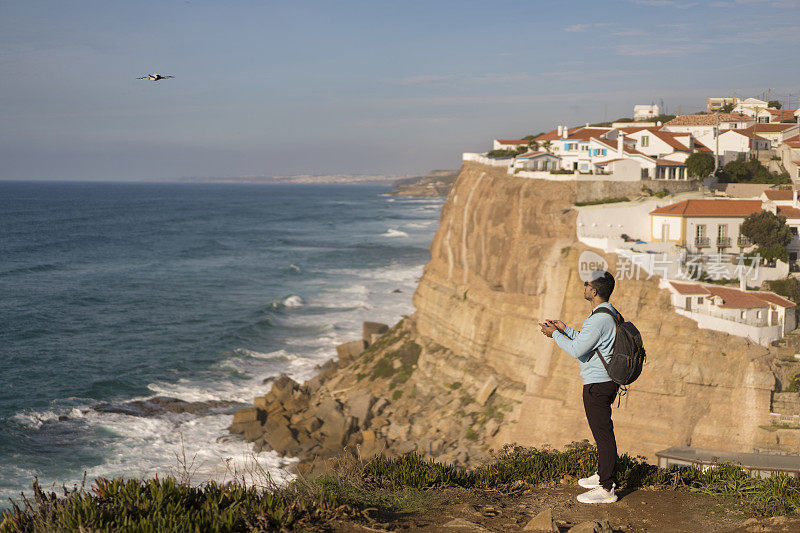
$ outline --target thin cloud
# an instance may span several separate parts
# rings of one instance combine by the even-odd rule
[[[564,31],[569,32],[584,32],[590,29],[604,27],[610,25],[607,23],[577,23],[579,24],[574,24],[565,28]]]
[[[688,9],[700,5],[696,2],[680,2],[673,0],[629,0],[633,3],[644,6],[655,7],[671,7],[679,9]]]
[[[456,75],[417,75],[398,78],[388,78],[381,81],[387,84],[409,86],[432,86],[476,84],[504,84],[524,82],[528,82],[534,79],[534,76],[527,74],[506,74],[496,73],[494,74]]]
[[[646,45],[638,44],[636,45],[621,45],[617,46],[617,52],[619,55],[644,57],[645,56],[681,56],[690,54],[706,48],[706,45],[690,44],[667,44],[659,45]]]

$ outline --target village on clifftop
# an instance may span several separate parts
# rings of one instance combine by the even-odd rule
[[[548,132],[519,139],[496,139],[487,153],[463,153],[463,160],[507,168],[510,177],[562,181],[606,181],[627,183],[626,192],[640,183],[641,193],[578,203],[577,236],[582,243],[618,256],[617,277],[657,276],[661,287],[669,290],[675,311],[696,321],[698,326],[740,336],[767,347],[798,327],[796,306],[789,288],[800,285],[800,209],[796,184],[800,182],[800,109],[781,109],[779,102],[727,97],[707,99],[705,112],[688,115],[662,115],[657,105],[635,105],[633,119],[574,127],[560,125]]]

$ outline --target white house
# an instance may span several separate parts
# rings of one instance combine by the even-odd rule
[[[785,140],[779,145],[777,150],[778,154],[781,159],[781,163],[789,174],[794,183],[800,184],[800,136],[795,136]]]
[[[660,286],[669,290],[671,295],[671,302],[676,312],[695,320],[700,328],[716,330],[743,337],[764,346],[769,346],[771,342],[778,340],[797,327],[796,308],[794,303],[772,292],[742,290],[710,284],[689,283],[661,280]]]
[[[650,120],[660,115],[659,106],[657,105],[634,105],[634,121],[646,120]]]
[[[568,128],[560,126],[555,130],[541,135],[534,140],[541,146],[561,159],[562,169],[576,171],[583,173],[589,173],[593,170],[591,166],[592,157],[598,157],[589,155],[589,141],[593,138],[604,138],[614,131],[610,128],[595,128],[587,126],[576,128]]]
[[[718,154],[720,161],[720,165],[723,166],[729,162],[734,160],[747,158],[751,152],[770,149],[770,141],[750,130],[745,129],[741,130],[724,130],[719,133],[718,143],[713,131],[702,134],[697,138],[700,142],[710,149],[712,153],[718,150]]]
[[[653,127],[652,129],[642,129],[628,134],[627,138],[633,142],[636,150],[646,155],[653,157],[662,157],[673,154],[676,152],[681,152],[687,155],[692,153],[694,149],[694,139],[691,133],[662,131]]]
[[[767,116],[767,113],[763,112],[768,108],[768,102],[755,98],[748,98],[739,101],[732,110],[733,113],[737,113],[749,116],[750,117],[763,116]]]
[[[790,267],[795,267],[800,257],[800,200],[798,200],[798,191],[795,189],[767,189],[762,193],[761,198],[763,205],[763,209],[768,210],[779,216],[783,216],[792,234],[792,240],[787,247],[789,254]]]
[[[751,136],[754,134],[769,141],[770,145],[769,148],[777,148],[783,142],[788,139],[800,134],[800,124],[794,123],[757,123],[741,131],[744,135]]]
[[[540,171],[549,171],[561,169],[561,161],[559,157],[547,152],[539,151],[532,151],[517,156],[512,164],[512,168],[521,170]]]
[[[784,109],[778,109],[768,108],[764,110],[767,114],[765,122],[772,123],[780,123],[784,121],[789,121],[793,120],[796,121],[798,110]],[[761,115],[758,116],[761,118]]]
[[[751,249],[752,243],[740,233],[740,225],[748,215],[762,210],[762,200],[714,199],[690,199],[657,208],[650,212],[652,241],[672,242],[684,248],[691,254],[737,254]]]
[[[693,134],[696,138],[701,138],[709,133],[713,134],[715,127],[720,130],[735,129],[743,129],[755,124],[755,119],[740,114],[724,113],[716,113],[712,114],[681,115],[663,125],[662,129],[665,131],[678,132],[685,132]]]
[[[493,142],[493,150],[517,149],[521,146],[524,147],[528,147],[530,141],[522,139],[523,140],[506,140],[495,139]]]

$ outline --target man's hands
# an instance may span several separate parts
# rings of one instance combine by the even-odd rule
[[[559,331],[563,333],[563,331],[566,326],[562,321],[554,319],[548,319],[543,323],[539,323],[540,328],[542,333],[546,336],[552,338],[552,336],[555,331]]]

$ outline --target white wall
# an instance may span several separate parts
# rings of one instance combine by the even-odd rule
[[[578,213],[576,224],[579,238],[588,237],[604,238],[603,237],[617,238],[624,233],[631,237],[645,242],[650,241],[650,217],[649,212],[661,205],[668,205],[671,201],[662,199],[643,201],[634,201],[617,204],[606,204],[590,206],[577,207]]]
[[[702,313],[686,311],[676,307],[675,312],[692,319],[696,321],[699,328],[704,329],[710,329],[727,333],[738,336],[747,338],[754,342],[767,347],[774,341],[779,340],[783,335],[783,325],[767,327],[756,327],[711,316]]]
[[[677,241],[681,240],[681,228],[683,220],[681,217],[657,215],[651,215],[652,232],[652,236],[648,236],[647,240],[658,241],[662,240],[663,232],[666,231],[668,240]]]
[[[481,163],[489,166],[508,167],[513,163],[514,159],[512,158],[496,159],[487,157],[482,154],[476,153],[462,153],[462,161],[472,161]]]

